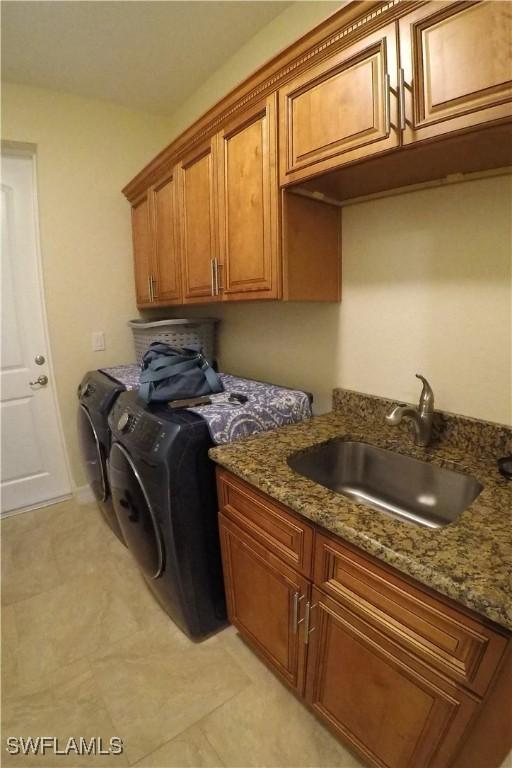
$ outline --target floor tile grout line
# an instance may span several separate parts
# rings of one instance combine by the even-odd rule
[[[161,743],[149,752],[145,754],[134,763],[128,760],[131,766],[135,766],[146,757],[155,752],[190,728],[195,726],[211,714],[229,702],[241,693],[254,684],[241,665],[233,657],[226,648],[221,648],[230,658],[244,675],[246,679],[245,684],[231,696],[213,708],[207,713],[202,715],[199,719],[188,724],[171,738]],[[116,719],[104,697],[100,687],[99,692],[103,703],[113,723],[117,728]],[[94,679],[97,686],[99,686],[96,674],[94,670],[94,661],[98,658],[93,655],[87,654],[88,661],[91,665],[92,673]],[[124,642],[128,638],[124,638],[117,640],[109,646],[109,650]],[[149,630],[143,629],[133,634],[132,637],[145,634]],[[209,741],[201,728],[201,731],[217,756],[218,754]],[[222,759],[218,756],[220,761],[224,765]],[[180,631],[176,627],[176,632]]]
[[[201,724],[202,720],[205,720],[207,716],[200,719],[196,724],[196,726],[202,734],[210,747],[217,757],[221,765],[225,768],[227,768],[227,765],[211,742],[206,732],[201,728]],[[231,702],[234,697],[230,699]]]
[[[221,703],[216,706],[207,713],[203,715],[196,721],[191,722],[171,738],[161,743],[149,752],[145,754],[133,763],[127,758],[130,768],[134,768],[142,760],[160,749],[165,745],[182,734],[188,729],[196,726],[204,719],[229,702],[252,685],[254,684],[250,678],[244,671],[241,666],[237,662],[237,665],[244,674],[247,679],[247,683],[238,691]],[[100,686],[99,691],[102,701],[115,727],[117,728],[116,719],[108,705],[104,697]],[[202,729],[199,729],[219,759],[223,766],[225,765],[217,752],[210,743]],[[99,687],[93,664],[91,664],[93,677],[97,686]],[[94,662],[94,657],[88,656],[89,662]],[[111,645],[123,642],[127,638],[124,638]],[[143,633],[148,630],[140,630],[136,634]]]
[[[171,738],[162,743],[154,749],[144,755],[134,763],[130,763],[130,768],[135,768],[146,759],[167,745],[178,739],[189,730],[193,728],[198,728],[205,739],[209,747],[211,748],[221,765],[219,768],[226,768],[226,765],[208,739],[206,735],[199,725],[201,721],[205,716],[197,721],[187,726],[182,730]],[[218,710],[218,707],[214,708]],[[232,696],[229,700],[233,698]]]
[[[2,602],[2,608],[12,606],[16,606],[23,603],[40,596],[46,594],[63,586],[62,579],[59,583],[28,596],[15,601],[6,603]],[[57,567],[58,574],[60,577],[60,572]]]

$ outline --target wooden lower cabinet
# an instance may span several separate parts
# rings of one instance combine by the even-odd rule
[[[310,586],[308,580],[283,563],[234,524],[222,514],[220,523],[221,541],[229,618],[244,637],[267,662],[291,687],[299,692],[303,692],[305,665],[305,647],[303,635],[303,620],[299,625],[299,614],[303,615],[303,606],[308,601]]]
[[[251,647],[367,765],[382,768],[499,768],[512,746],[512,650],[509,633],[428,590],[345,542],[324,532],[226,470],[218,469],[221,543],[229,619]]]
[[[440,679],[434,680],[418,674],[390,651],[385,642],[371,627],[346,609],[314,588],[308,666],[307,700],[314,710],[334,728],[371,765],[404,768],[438,765],[448,765],[466,727],[478,708],[478,700],[452,684]]]

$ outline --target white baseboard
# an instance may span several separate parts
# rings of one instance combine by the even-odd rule
[[[66,501],[72,498],[72,494],[65,494],[49,500],[39,502],[35,504],[22,507],[7,511],[2,511],[1,516],[2,519],[17,515],[22,513],[36,510]]]
[[[89,485],[82,485],[84,486],[75,487],[73,493],[74,496],[77,502],[82,505],[88,504],[94,501],[95,499],[94,495]]]

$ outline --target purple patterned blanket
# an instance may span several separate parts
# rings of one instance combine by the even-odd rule
[[[289,389],[266,383],[225,374],[219,374],[224,386],[224,392],[210,396],[211,405],[188,409],[200,415],[207,423],[213,442],[217,444],[230,443],[261,431],[266,431],[282,426],[302,421],[312,416],[310,396],[302,391]],[[112,378],[124,384],[128,390],[138,389],[140,369],[136,364],[100,369]],[[244,403],[230,401],[229,396],[234,393],[245,396],[248,400]]]

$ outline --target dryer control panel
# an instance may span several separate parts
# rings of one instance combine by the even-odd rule
[[[166,437],[162,422],[151,414],[145,412],[143,407],[135,404],[126,405],[123,401],[116,403],[109,420],[112,431],[123,436],[123,442],[129,443],[131,447],[145,453],[159,450],[158,437]]]

